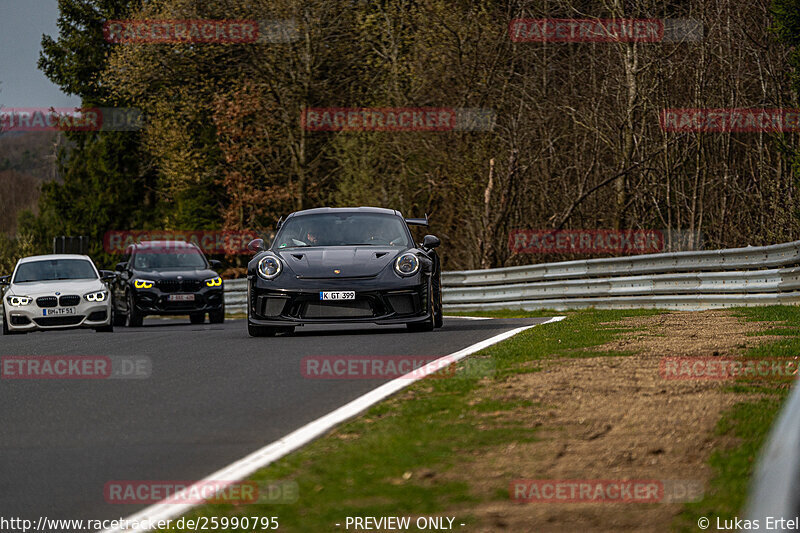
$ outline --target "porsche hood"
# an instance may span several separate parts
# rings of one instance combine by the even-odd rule
[[[278,250],[274,251],[295,274],[302,279],[339,278],[337,279],[375,277],[401,253],[406,250],[395,247],[361,246],[335,247],[307,247]]]

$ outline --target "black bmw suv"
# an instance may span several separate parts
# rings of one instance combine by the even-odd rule
[[[113,310],[115,326],[141,326],[145,315],[189,315],[192,324],[202,324],[207,312],[211,323],[224,323],[225,310],[222,278],[211,268],[219,268],[221,262],[214,260],[208,260],[195,244],[177,241],[145,241],[128,247],[123,261],[116,265],[117,276],[113,287],[114,299]]]

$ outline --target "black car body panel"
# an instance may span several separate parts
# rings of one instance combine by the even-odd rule
[[[323,214],[346,215],[364,213],[394,218],[401,223],[406,238],[405,245],[393,246],[382,243],[371,245],[339,245],[301,246],[281,248],[276,244],[282,239],[280,229],[270,248],[260,252],[248,263],[248,318],[250,325],[279,328],[318,323],[357,323],[402,324],[424,323],[432,320],[433,307],[430,302],[441,298],[431,295],[440,274],[438,258],[434,250],[417,247],[402,215],[397,211],[375,208],[322,208],[293,213],[282,221],[281,228],[286,228],[294,218]],[[398,257],[408,253],[415,255],[419,261],[419,269],[412,275],[400,275],[393,266]],[[259,273],[258,265],[266,257],[276,257],[282,264],[282,272],[273,279],[266,279]],[[355,291],[355,299],[345,300],[322,301],[322,291]]]
[[[297,277],[303,279],[329,279],[336,268],[342,272],[336,275],[336,279],[355,278],[368,278],[378,276],[397,256],[401,251],[394,247],[383,247],[366,246],[362,247],[322,247],[295,249],[288,251],[277,250],[273,253],[281,258]]]

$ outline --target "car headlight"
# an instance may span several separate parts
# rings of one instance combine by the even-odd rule
[[[396,272],[402,276],[410,276],[416,274],[420,266],[420,260],[412,253],[403,253],[395,260],[394,265]]]
[[[148,289],[153,287],[155,283],[153,281],[141,279],[137,279],[135,280],[134,281],[134,287],[137,289]]]
[[[102,302],[106,300],[109,294],[105,291],[98,291],[96,292],[92,292],[84,295],[84,297],[87,301],[94,302]]]
[[[205,283],[207,287],[218,287],[222,285],[222,278],[220,277],[217,277],[205,280]]]
[[[263,258],[259,261],[257,270],[260,276],[265,279],[269,280],[273,279],[281,273],[282,269],[282,264],[277,257],[268,256]]]
[[[10,296],[6,298],[8,302],[11,306],[16,307],[27,306],[32,302],[32,298],[24,296]]]

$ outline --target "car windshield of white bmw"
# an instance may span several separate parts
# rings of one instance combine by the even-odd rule
[[[14,277],[13,283],[39,282],[43,281],[56,280],[98,279],[98,276],[93,266],[89,261],[78,259],[53,259],[28,262],[20,264]]]
[[[163,249],[152,249],[145,251],[136,253],[133,260],[133,268],[137,270],[170,270],[193,269],[203,269],[207,268],[206,260],[200,251],[192,249],[178,251]]]
[[[408,247],[410,242],[403,220],[395,216],[359,213],[348,213],[346,214],[328,214],[296,216],[288,219],[276,237],[274,248],[287,248],[311,246],[349,246],[366,245]]]

